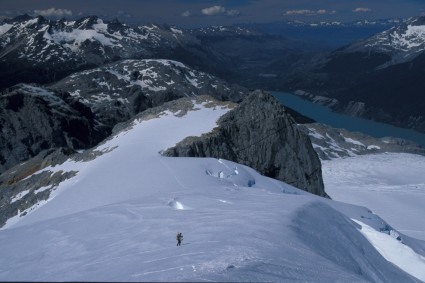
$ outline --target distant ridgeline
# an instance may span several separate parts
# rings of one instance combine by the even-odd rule
[[[49,83],[57,81],[74,72],[93,68],[124,59],[172,59],[221,77],[233,82],[243,83],[248,86],[259,87],[258,81],[264,80],[264,86],[279,79],[258,76],[259,73],[268,73],[279,60],[277,68],[283,72],[287,71],[292,63],[304,56],[303,48],[306,44],[280,36],[270,35],[242,27],[215,27],[187,30],[165,25],[129,25],[115,21],[104,21],[95,16],[85,17],[76,21],[58,20],[48,20],[40,16],[35,18],[26,15],[11,19],[7,19],[0,23],[0,89],[12,86],[18,83]]]
[[[314,61],[299,68],[290,74],[282,87],[290,92],[297,92],[305,98],[318,103],[328,103],[323,99],[328,97],[327,102],[332,102],[330,106],[333,110],[350,115],[392,124],[399,127],[409,128],[425,134],[425,101],[424,96],[425,82],[424,78],[425,74],[425,17],[418,17],[403,22],[392,28],[324,55],[316,57]]]

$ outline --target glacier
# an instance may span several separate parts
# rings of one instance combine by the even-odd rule
[[[213,130],[218,118],[231,109],[231,105],[216,105],[208,101],[193,101],[193,108],[183,115],[179,112],[165,111],[156,116],[136,120],[129,126],[116,133],[95,149],[101,154],[88,161],[69,160],[61,165],[41,169],[56,172],[77,172],[73,177],[59,184],[48,200],[38,204],[10,220],[0,231],[0,281],[7,281],[185,281],[214,281],[345,282],[417,282],[425,279],[416,274],[410,275],[384,258],[368,239],[361,233],[368,227],[377,233],[388,225],[382,218],[365,207],[345,203],[316,196],[279,181],[262,176],[249,167],[225,160],[210,158],[174,158],[161,156],[161,151],[174,145],[187,136],[198,136]],[[424,256],[423,241],[412,239],[407,243],[394,239],[399,246],[409,245],[419,258]],[[184,238],[181,248],[176,246],[175,234],[182,231]],[[414,266],[421,266],[418,259]]]

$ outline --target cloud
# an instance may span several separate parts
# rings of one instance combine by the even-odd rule
[[[181,16],[186,17],[187,17],[191,16],[191,12],[187,10],[183,12],[182,11]]]
[[[311,10],[302,9],[300,10],[287,10],[284,15],[311,15],[315,13],[315,12]]]
[[[48,17],[59,17],[68,16],[72,16],[72,12],[71,10],[63,9],[49,8],[51,9],[41,10],[34,10],[34,14],[37,15]]]
[[[216,15],[220,14],[225,13],[226,9],[224,7],[220,6],[213,6],[211,7],[202,9],[202,14],[210,16],[212,15]]]
[[[225,7],[216,5],[208,8],[205,8],[201,10],[202,14],[209,16],[224,14],[228,16],[238,16],[240,15],[240,11],[235,9],[227,10]]]
[[[298,9],[300,10],[288,10],[283,14],[286,16],[309,16],[331,14],[336,14],[336,12],[337,11],[333,10],[320,9],[316,11],[314,10],[302,9]]]
[[[331,10],[319,9],[321,10],[317,10],[316,13],[317,14],[321,15],[328,14],[336,14],[336,11],[335,10]]]
[[[371,12],[372,10],[373,9],[363,7],[359,7],[352,10],[354,12]]]

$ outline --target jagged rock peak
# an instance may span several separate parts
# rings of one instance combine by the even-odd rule
[[[162,155],[171,156],[204,157],[212,157],[230,160],[252,167],[264,175],[283,181],[306,191],[322,196],[328,196],[325,192],[321,172],[321,164],[307,135],[298,130],[292,117],[286,113],[285,108],[271,95],[262,91],[254,91],[242,101],[240,105],[220,118],[218,122],[218,126],[214,131],[199,137],[188,137],[175,146],[164,151]]]
[[[97,24],[100,19],[97,16],[93,15],[91,16],[83,17],[75,22],[75,27],[79,28],[80,29],[92,29],[94,24]]]

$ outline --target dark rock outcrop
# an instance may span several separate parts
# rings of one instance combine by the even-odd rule
[[[223,116],[218,122],[219,126],[211,132],[200,137],[188,137],[175,146],[163,152],[164,156],[210,157],[226,159],[252,167],[262,174],[282,181],[309,192],[322,196],[328,196],[325,192],[322,178],[320,161],[312,146],[309,137],[297,128],[291,116],[287,114],[285,108],[272,95],[259,91],[255,91],[248,96],[238,107]]]
[[[22,216],[27,213],[42,201],[48,199],[52,191],[56,189],[57,185],[63,181],[74,176],[77,173],[72,171],[67,172],[59,171],[54,172],[50,171],[40,171],[41,169],[63,163],[71,156],[77,152],[68,148],[60,148],[41,151],[40,153],[26,162],[18,165],[8,170],[0,175],[0,227],[4,226],[9,218],[18,216]]]
[[[94,130],[94,119],[93,114],[90,109],[79,102],[72,99],[72,97],[65,93],[46,91],[45,89],[29,85],[18,85],[0,97],[0,174],[9,168],[21,162],[29,159],[35,156],[43,150],[61,147],[66,147],[75,149],[88,148],[99,142],[104,135]]]

